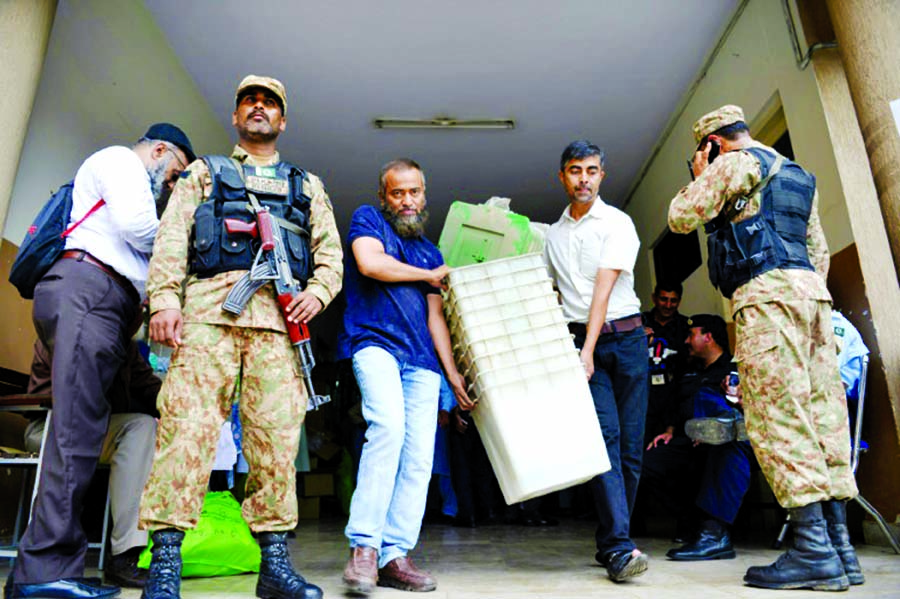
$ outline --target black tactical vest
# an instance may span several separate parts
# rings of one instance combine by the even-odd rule
[[[195,209],[189,256],[190,273],[206,278],[229,270],[249,270],[259,248],[259,240],[246,234],[227,233],[224,219],[238,219],[248,223],[255,222],[254,214],[251,210],[248,190],[254,194],[262,206],[267,207],[276,218],[291,224],[279,227],[290,263],[293,276],[305,287],[312,270],[309,229],[310,198],[303,194],[303,181],[307,178],[304,171],[286,162],[266,167],[242,165],[243,177],[235,161],[225,156],[210,155],[202,157],[209,169],[213,181],[210,196]]]
[[[731,298],[735,290],[753,278],[773,269],[797,269],[814,270],[808,256],[806,242],[807,228],[816,187],[814,176],[792,161],[784,159],[782,167],[761,190],[761,210],[751,218],[735,223],[731,221],[736,212],[723,210],[717,217],[705,225],[707,235],[709,276],[711,281],[727,298]],[[759,161],[763,180],[767,177],[776,157],[770,151],[752,147],[741,150],[749,153]]]

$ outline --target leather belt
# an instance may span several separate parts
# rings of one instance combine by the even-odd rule
[[[140,297],[132,283],[125,277],[103,262],[97,259],[87,252],[83,250],[65,250],[60,255],[60,259],[72,259],[90,264],[95,267],[101,270],[112,279],[136,301],[140,301]]]
[[[643,326],[642,314],[638,313],[636,314],[605,322],[601,328],[600,334],[621,333],[628,332]],[[568,323],[569,332],[575,335],[586,336],[586,323]]]

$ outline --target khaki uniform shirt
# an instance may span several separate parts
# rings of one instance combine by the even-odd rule
[[[668,225],[674,233],[687,233],[709,222],[721,212],[730,208],[736,200],[748,193],[762,178],[759,162],[751,154],[740,151],[731,151],[720,155],[694,182],[681,189],[669,205]],[[774,269],[753,278],[735,291],[732,298],[732,315],[743,307],[778,300],[788,301],[802,299],[832,301],[825,282],[830,260],[827,245],[818,214],[818,194],[816,190],[807,229],[807,252],[815,272],[801,269]],[[733,222],[739,222],[759,213],[762,195],[758,193],[750,198],[746,206],[733,218]],[[752,146],[774,151],[761,143],[753,141]]]
[[[273,284],[266,284],[253,295],[240,316],[235,316],[222,310],[221,306],[234,283],[248,271],[242,270],[229,271],[204,279],[188,274],[188,256],[190,239],[196,207],[208,198],[212,188],[212,178],[204,161],[198,160],[189,166],[176,186],[161,220],[150,263],[147,287],[151,314],[164,309],[181,309],[185,323],[201,323],[265,329],[287,332]],[[310,238],[313,272],[306,289],[326,307],[341,289],[343,269],[343,255],[330,201],[319,178],[307,172],[303,192],[310,197]],[[244,164],[259,166],[271,166],[281,161],[278,152],[269,157],[252,156],[239,146],[235,146],[231,156]]]

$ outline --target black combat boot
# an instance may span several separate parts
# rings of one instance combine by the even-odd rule
[[[834,499],[822,503],[822,511],[827,524],[827,531],[833,547],[840,558],[845,572],[851,585],[862,585],[865,581],[855,550],[850,542],[849,532],[846,521],[846,502]]]
[[[182,561],[180,553],[181,545],[185,532],[170,528],[156,531],[152,535],[152,558],[146,582],[141,595],[141,599],[180,599],[180,588]]]
[[[309,583],[294,570],[288,552],[286,541],[287,532],[265,532],[257,534],[261,552],[261,561],[259,575],[256,590],[257,597],[264,599],[319,599],[324,595],[319,587]]]
[[[849,582],[840,559],[831,544],[826,527],[826,522],[823,516],[821,503],[814,503],[802,507],[789,509],[791,527],[793,539],[792,546],[773,563],[767,566],[755,566],[749,568],[743,580],[748,585],[772,589],[798,589],[807,588],[826,591],[843,591],[849,589]]]
[[[736,554],[733,547],[727,525],[715,519],[710,519],[703,522],[699,533],[696,539],[680,547],[669,550],[666,555],[669,559],[676,561],[699,561],[735,558]]]

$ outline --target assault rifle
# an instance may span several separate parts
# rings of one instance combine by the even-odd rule
[[[293,278],[280,227],[274,216],[264,207],[259,207],[255,212],[255,222],[248,223],[242,220],[225,218],[225,229],[232,234],[247,234],[254,238],[259,238],[261,243],[250,270],[246,273],[233,285],[222,306],[223,310],[236,315],[240,315],[252,295],[260,288],[271,281],[275,286],[277,299],[281,307],[290,339],[297,351],[303,379],[308,392],[308,410],[315,410],[320,405],[330,401],[330,396],[315,394],[311,376],[315,363],[312,351],[308,327],[303,323],[288,321],[287,307],[295,296],[302,291],[299,283]]]

